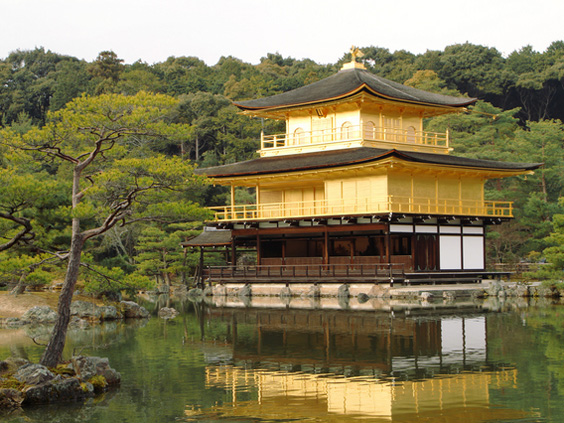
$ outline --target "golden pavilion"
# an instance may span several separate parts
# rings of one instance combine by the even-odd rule
[[[487,225],[498,224],[513,217],[512,202],[488,201],[484,198],[484,184],[489,179],[528,174],[538,167],[539,163],[511,163],[459,157],[451,154],[450,134],[424,131],[424,119],[444,114],[462,112],[478,99],[440,95],[412,88],[374,75],[354,59],[334,75],[306,86],[274,96],[234,103],[245,115],[285,121],[286,133],[273,135],[261,134],[259,158],[199,170],[217,183],[231,188],[231,204],[213,208],[216,216],[201,236],[184,245],[194,247],[225,246],[231,251],[231,264],[224,269],[216,269],[215,280],[309,281],[424,280],[478,280],[485,275],[485,230]],[[256,204],[236,204],[235,190],[239,187],[252,188],[256,195]],[[256,250],[256,263],[250,266],[237,263],[237,248]]]

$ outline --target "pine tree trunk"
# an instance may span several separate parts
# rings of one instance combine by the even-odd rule
[[[58,317],[49,342],[40,360],[40,364],[50,367],[54,367],[61,361],[66,339],[66,335],[70,318],[70,308],[75,287],[78,279],[81,261],[81,255],[84,243],[82,235],[79,231],[79,223],[78,219],[73,219],[73,233],[66,274],[62,289],[59,296],[58,307]]]
[[[28,274],[27,272],[24,272],[21,276],[19,280],[17,285],[13,288],[9,295],[12,295],[17,296],[23,294],[26,288],[26,283],[25,285],[26,278]]]

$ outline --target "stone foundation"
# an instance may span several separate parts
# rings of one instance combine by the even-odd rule
[[[462,298],[497,297],[548,297],[557,296],[558,292],[539,283],[505,283],[497,281],[486,280],[481,283],[465,284],[417,285],[412,286],[366,283],[354,283],[346,284],[332,283],[322,284],[298,283],[294,284],[276,283],[255,283],[251,284],[231,283],[216,285],[212,288],[206,288],[208,294],[214,297],[242,297],[315,298],[319,297],[328,298],[356,298],[360,296],[363,300],[375,298],[388,299],[392,298],[429,300],[438,299],[452,300]]]

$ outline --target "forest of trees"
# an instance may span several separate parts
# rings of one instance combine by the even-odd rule
[[[191,163],[203,167],[234,162],[255,157],[261,130],[271,134],[285,131],[283,123],[241,116],[230,101],[258,98],[288,91],[334,74],[351,56],[347,53],[335,64],[319,64],[307,59],[298,60],[269,52],[256,66],[231,57],[222,57],[213,67],[194,57],[171,57],[162,63],[148,64],[141,61],[126,65],[113,51],[103,51],[92,63],[38,48],[31,51],[16,51],[0,61],[0,193],[0,283],[44,284],[65,277],[62,265],[71,244],[73,219],[79,216],[87,227],[100,228],[100,212],[109,217],[113,211],[109,193],[117,192],[111,180],[101,176],[117,171],[114,166],[130,166],[145,177],[161,178],[158,169],[119,160],[131,159],[169,162],[173,168],[191,173]],[[428,91],[479,98],[471,113],[438,117],[425,122],[429,130],[450,130],[455,155],[497,160],[546,163],[535,175],[488,182],[486,198],[514,201],[516,220],[491,228],[488,235],[489,263],[550,260],[545,276],[554,280],[562,279],[564,260],[564,194],[564,41],[555,41],[543,52],[535,52],[529,45],[504,57],[494,48],[464,43],[417,55],[373,46],[361,48],[364,55],[361,60],[369,71],[392,80]],[[83,260],[91,272],[83,272],[82,280],[87,290],[102,292],[157,283],[187,282],[193,270],[197,258],[184,255],[178,244],[201,228],[207,212],[200,207],[228,203],[225,190],[190,179],[189,190],[164,189],[153,201],[154,214],[163,203],[176,213],[169,219],[147,219],[148,205],[140,201],[141,218],[126,222],[124,213],[96,237],[84,240]],[[52,133],[65,119],[103,105],[102,100],[118,103],[147,96],[166,103],[161,116],[167,127],[149,135],[139,122],[119,135],[124,142],[111,145],[94,172],[85,176],[84,184],[104,183],[106,197],[94,188],[79,208],[73,199],[73,168],[87,152],[67,141],[70,153],[64,156],[56,143],[47,148],[38,141],[40,134]],[[76,121],[75,130],[84,131],[83,123]]]

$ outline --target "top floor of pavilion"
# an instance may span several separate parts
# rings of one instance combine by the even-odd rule
[[[423,125],[424,119],[442,114],[465,111],[467,106],[476,102],[475,98],[449,96],[427,92],[391,81],[371,73],[354,60],[358,50],[353,50],[353,60],[345,65],[337,74],[303,87],[274,96],[235,103],[246,115],[286,121],[286,131],[282,134],[268,135],[261,133],[260,157],[306,153],[346,148],[370,147],[439,154],[448,154],[451,150],[448,132],[441,133],[425,131]]]

